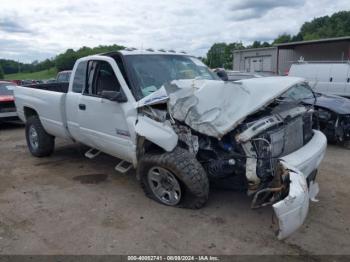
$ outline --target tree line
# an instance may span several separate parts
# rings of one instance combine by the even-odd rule
[[[11,74],[20,72],[27,73],[35,72],[49,69],[53,67],[56,67],[58,71],[67,70],[72,69],[76,60],[82,57],[95,54],[108,52],[120,50],[126,47],[119,45],[112,45],[106,46],[101,45],[93,48],[83,47],[77,50],[69,49],[62,53],[51,59],[47,59],[41,62],[35,61],[31,63],[22,63],[17,61],[5,59],[0,59],[0,79],[4,78],[3,74]]]
[[[316,18],[309,22],[305,22],[301,27],[299,31],[296,35],[292,35],[284,33],[280,35],[270,43],[267,42],[255,41],[250,45],[244,46],[241,42],[227,43],[216,43],[211,46],[207,53],[206,57],[201,59],[210,67],[213,68],[221,67],[228,68],[232,68],[233,59],[232,55],[234,50],[249,48],[269,47],[275,44],[298,41],[319,39],[324,38],[346,36],[350,36],[350,11],[343,11],[332,14],[334,15]],[[56,67],[59,71],[72,69],[76,60],[82,57],[89,55],[125,49],[125,47],[120,45],[102,45],[93,48],[83,47],[77,50],[69,49],[53,58],[42,61],[41,62],[35,61],[29,64],[27,63],[22,63],[12,60],[0,59],[0,79],[2,79],[4,74],[9,74],[21,72],[35,72]]]

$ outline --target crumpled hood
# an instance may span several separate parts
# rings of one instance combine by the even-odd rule
[[[227,82],[212,80],[180,80],[172,81],[171,84],[164,86],[155,92],[139,101],[138,102],[138,107],[159,103],[164,103],[167,96],[169,112],[174,119],[184,122],[194,130],[207,135],[220,138],[231,131],[249,115],[259,110],[264,106],[270,103],[282,94],[292,86],[303,80],[299,78],[291,77],[268,77],[243,80],[236,82]]]
[[[350,99],[334,95],[330,95],[320,94],[321,95],[317,97],[315,105],[335,112],[339,114],[350,114]],[[312,97],[311,99],[307,99],[303,102],[309,103],[307,104],[312,104],[314,103],[314,99]]]

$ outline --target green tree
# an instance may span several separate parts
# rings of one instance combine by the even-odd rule
[[[209,50],[207,54],[207,62],[209,66],[209,67],[213,68],[224,67],[225,59],[225,49],[227,46],[227,44],[225,43],[215,43]]]
[[[54,60],[55,65],[59,71],[72,69],[76,60],[82,57],[95,54],[116,51],[121,50],[126,48],[123,46],[118,45],[102,46],[103,45],[96,47],[92,48],[86,47],[85,46],[75,51],[72,49],[68,49],[63,53],[59,54]]]
[[[288,34],[285,33],[280,35],[274,40],[273,44],[277,44],[291,42],[292,37],[290,36],[292,35]]]
[[[264,42],[260,45],[263,47],[271,47],[271,44],[265,41],[266,42]]]
[[[60,71],[65,70],[69,70],[73,68],[75,62],[78,58],[77,53],[72,49],[67,49],[65,53],[59,54],[55,59],[55,64],[58,70]]]
[[[2,68],[0,65],[0,79],[4,79],[4,73]]]
[[[245,47],[240,43],[232,43],[228,44],[224,43],[216,43],[208,50],[206,59],[202,60],[211,68],[221,68],[232,69],[233,55],[233,51],[237,49],[241,49]]]
[[[251,44],[251,48],[258,48],[262,47],[262,45],[260,41],[254,41],[252,45]]]
[[[300,30],[300,34],[301,34],[304,40],[312,40],[316,39],[325,38],[337,37],[346,36],[350,35],[350,11],[343,11],[332,14],[332,16],[325,16],[313,19],[311,22],[307,22],[303,24]]]
[[[311,40],[315,40],[325,38],[348,36],[350,35],[350,11],[341,11],[334,14],[330,16],[326,16],[315,18],[309,22],[305,22],[301,27],[299,33],[293,36],[287,34],[283,34],[279,36],[274,40],[273,44],[292,42],[296,41]]]

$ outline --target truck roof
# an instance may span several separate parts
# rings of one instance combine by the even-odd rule
[[[181,52],[183,53],[178,53],[171,51],[154,51],[137,49],[127,49],[123,50],[113,51],[110,52],[97,54],[93,55],[88,55],[90,56],[83,57],[77,60],[83,61],[84,60],[92,59],[97,57],[106,56],[112,57],[118,54],[120,54],[124,56],[135,55],[164,55],[183,56],[189,56],[193,57],[194,56]]]
[[[189,56],[191,56],[183,52],[167,51],[154,50],[150,49],[145,50],[141,49],[123,49],[125,50],[120,50],[118,51],[100,54],[98,55],[107,55],[107,56],[119,53],[123,55],[180,55],[185,56],[183,55]]]

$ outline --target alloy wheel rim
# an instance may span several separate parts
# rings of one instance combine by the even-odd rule
[[[35,126],[31,126],[29,129],[29,141],[30,143],[32,148],[37,149],[39,145],[38,136],[38,134],[35,128],[33,127]]]
[[[155,166],[149,170],[148,175],[148,182],[151,189],[154,195],[164,204],[173,206],[178,204],[181,199],[181,188],[179,183],[173,173],[166,169],[161,167]]]

